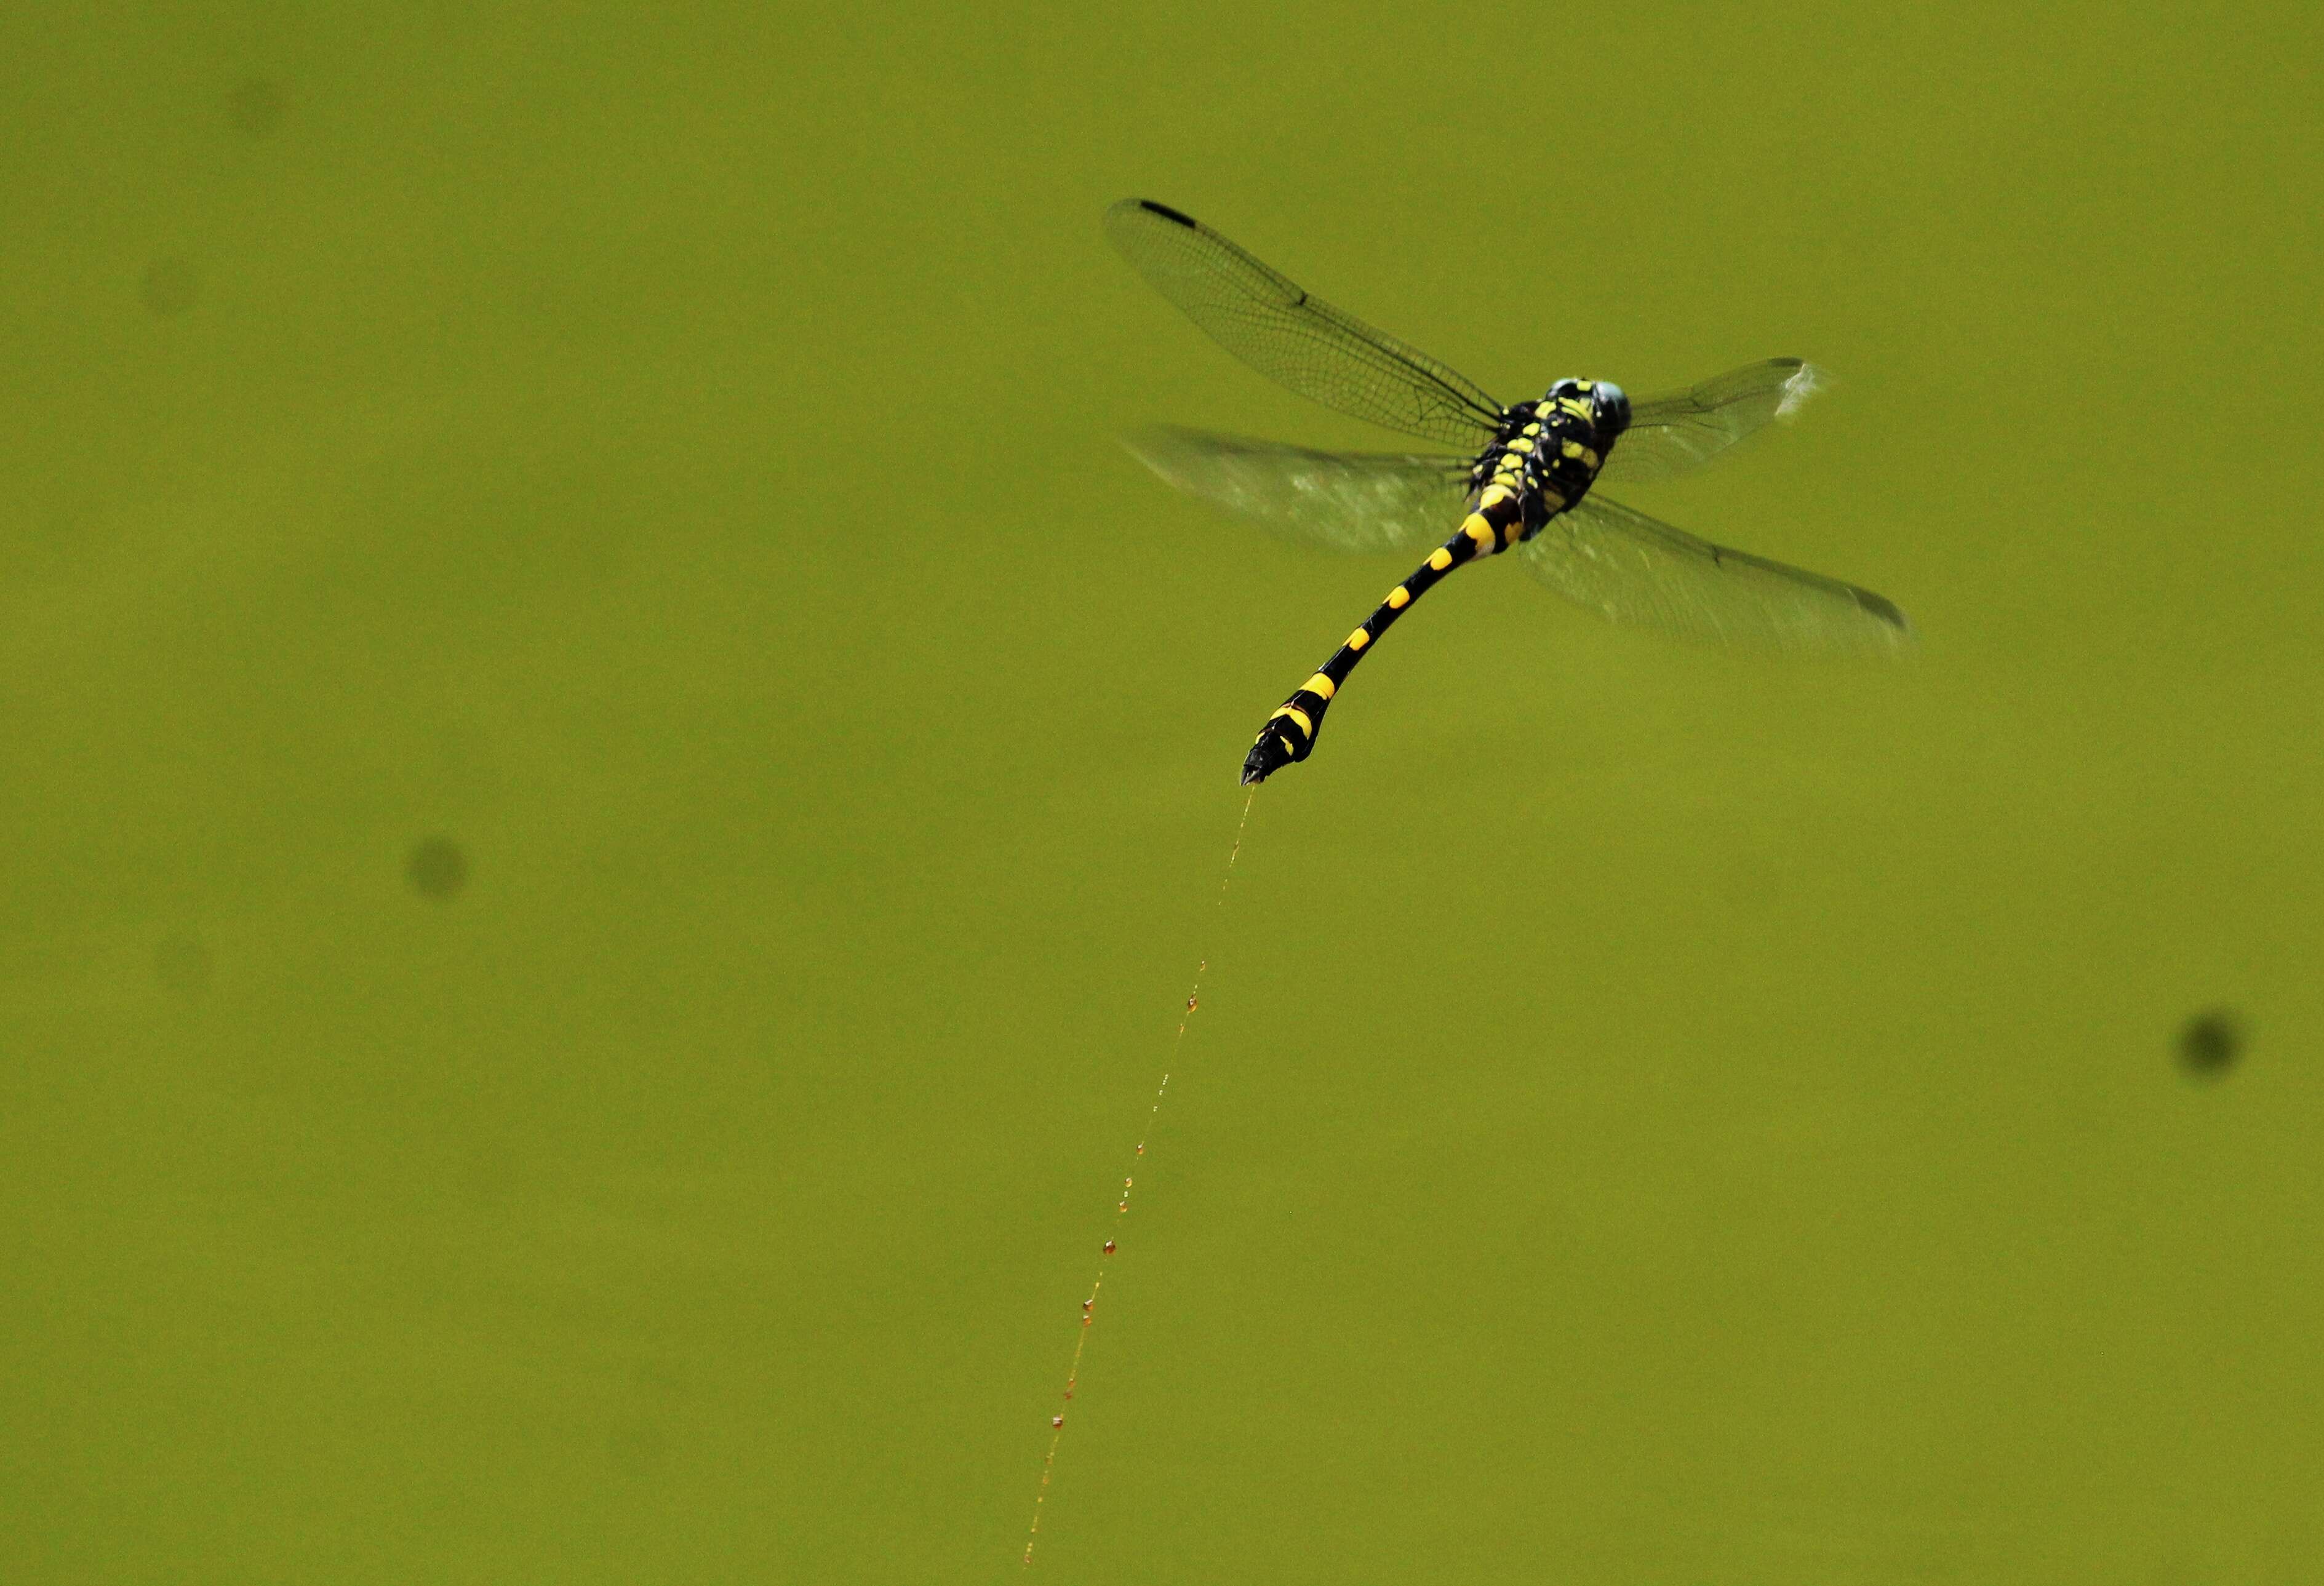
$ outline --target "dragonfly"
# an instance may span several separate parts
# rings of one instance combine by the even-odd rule
[[[1326,711],[1356,666],[1404,612],[1455,567],[1507,551],[1554,592],[1609,621],[1738,648],[1817,655],[1895,656],[1913,647],[1914,630],[1895,604],[1868,589],[1708,541],[1606,498],[1598,483],[1655,483],[1692,474],[1772,422],[1789,419],[1825,382],[1819,369],[1798,358],[1765,359],[1672,392],[1633,400],[1613,382],[1561,378],[1538,400],[1505,405],[1446,364],[1325,303],[1209,226],[1158,202],[1130,198],[1111,207],[1104,220],[1111,243],[1148,281],[1231,355],[1287,389],[1341,412],[1459,453],[1335,453],[1176,427],[1150,427],[1124,438],[1133,453],[1164,480],[1304,546],[1349,553],[1414,551],[1459,525],[1265,722],[1242,766],[1246,786],[1311,755]]]

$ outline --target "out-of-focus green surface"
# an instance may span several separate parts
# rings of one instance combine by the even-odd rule
[[[1016,1562],[1079,1306],[1197,956],[1213,966],[1104,1292],[1035,1569],[1068,1581],[2284,1581],[2324,1579],[2319,751],[2318,27],[2312,7],[1412,9],[770,7],[323,11],[18,6],[0,20],[0,1577],[11,1581],[1004,1581]],[[1297,557],[1146,479],[1110,436],[1161,418],[1330,445],[1383,442],[1233,366],[1111,256],[1097,216],[1127,192],[1185,207],[1327,296],[1516,396],[1572,373],[1654,390],[1775,353],[1813,356],[1841,378],[1797,428],[1641,507],[1894,596],[1925,634],[1919,665],[1880,674],[1748,664],[1598,628],[1502,565],[1462,574],[1365,668],[1313,760],[1262,788],[1226,908],[1213,903],[1256,724],[1405,568]],[[2183,1022],[2216,1004],[2252,1032],[2243,1061],[2203,1083],[2173,1057]]]

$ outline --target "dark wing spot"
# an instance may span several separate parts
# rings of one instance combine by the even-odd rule
[[[1868,590],[1855,589],[1853,593],[1859,606],[1874,617],[1904,633],[1909,634],[1913,632],[1911,623],[1899,608],[1884,597]]]

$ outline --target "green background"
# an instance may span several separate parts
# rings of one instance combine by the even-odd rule
[[[1099,1240],[1119,1233],[1034,1569],[1070,1581],[2286,1581],[2324,1580],[2319,779],[2319,29],[2313,7],[13,7],[0,22],[0,1576],[11,1581],[1011,1581]],[[1314,759],[1262,788],[1222,907],[1240,760],[1260,720],[1406,568],[1298,555],[1162,488],[1111,438],[1161,419],[1336,446],[1384,442],[1233,365],[1112,256],[1097,221],[1125,193],[1184,207],[1310,286],[1515,398],[1572,373],[1654,391],[1773,354],[1812,356],[1840,378],[1799,426],[1638,505],[1717,538],[1869,585],[1913,613],[1923,654],[1903,669],[1770,666],[1600,627],[1500,564],[1459,576],[1362,671]],[[2175,1060],[2177,1031],[2209,1006],[2239,1010],[2249,1053],[2208,1083]],[[1175,1076],[1126,1221],[1111,1206],[1163,1067]],[[1170,1044],[1197,958],[1211,969],[1183,1051]]]

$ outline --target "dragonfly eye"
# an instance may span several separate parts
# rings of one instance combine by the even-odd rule
[[[1632,420],[1630,403],[1626,392],[1618,385],[1606,382],[1598,382],[1594,389],[1594,423],[1601,434],[1609,438],[1625,431]]]

